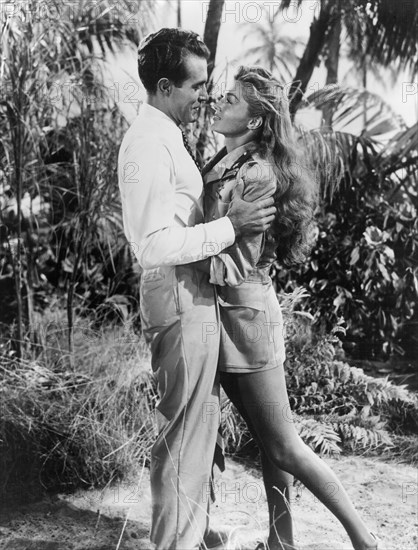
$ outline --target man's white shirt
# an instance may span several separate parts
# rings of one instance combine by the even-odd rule
[[[139,114],[125,135],[120,148],[118,163],[118,175],[122,204],[124,231],[134,253],[142,269],[151,269],[161,266],[173,266],[198,261],[214,255],[235,242],[235,234],[231,221],[227,216],[204,224],[202,193],[203,185],[201,176],[193,160],[184,146],[180,128],[163,112],[145,103],[140,106]]]

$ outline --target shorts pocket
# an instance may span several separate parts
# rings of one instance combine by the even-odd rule
[[[218,302],[224,307],[239,306],[246,307],[260,311],[264,311],[265,309],[264,289],[262,284],[245,282],[237,286],[226,286],[218,287]]]
[[[269,334],[262,285],[244,283],[238,287],[223,287],[219,290],[218,297],[220,309],[221,330],[220,365],[238,369],[259,368],[266,365],[270,360],[268,346]]]

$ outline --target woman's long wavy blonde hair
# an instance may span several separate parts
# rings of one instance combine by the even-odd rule
[[[278,243],[277,251],[277,259],[287,265],[304,260],[311,249],[309,236],[312,224],[317,192],[315,178],[301,158],[296,144],[288,107],[288,100],[281,85],[270,72],[259,66],[240,66],[235,76],[235,80],[241,83],[245,100],[249,106],[250,117],[261,117],[263,121],[256,139],[259,155],[271,163],[277,179],[277,189],[275,195],[275,200],[278,211],[271,229]]]

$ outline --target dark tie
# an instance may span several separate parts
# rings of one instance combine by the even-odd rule
[[[184,146],[185,148],[192,158],[196,165],[200,172],[201,169],[199,164],[191,148],[190,144],[186,135],[184,131],[182,130],[181,129],[183,140]]]

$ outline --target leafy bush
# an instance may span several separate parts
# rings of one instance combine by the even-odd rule
[[[371,128],[364,128],[360,137],[349,134],[341,123],[356,116],[349,107],[358,92],[338,88],[333,92],[319,91],[311,100],[318,109],[330,104],[338,107],[336,119],[344,130],[331,132],[327,128],[313,132],[300,132],[302,143],[312,161],[321,189],[321,198],[317,214],[317,240],[308,261],[291,269],[276,266],[275,280],[281,291],[288,292],[300,286],[309,289],[310,297],[305,303],[305,309],[314,316],[318,325],[330,331],[341,315],[347,322],[345,349],[353,356],[361,358],[386,358],[395,353],[414,358],[418,351],[418,341],[416,327],[418,320],[418,238],[417,211],[418,207],[416,154],[418,150],[417,125],[408,128],[400,121],[399,132],[388,141],[383,141],[378,131],[375,136]],[[392,129],[389,122],[397,117],[388,113],[382,122],[386,132]],[[379,101],[379,111],[369,120],[379,119],[387,106]]]
[[[343,354],[341,342],[335,335],[343,330],[339,324],[331,335],[316,335],[311,331],[312,320],[306,312],[297,310],[308,294],[299,288],[291,295],[284,296],[282,303],[286,318],[286,375],[289,398],[296,426],[302,439],[315,450],[324,454],[338,454],[343,450],[364,452],[372,450],[382,452],[389,449],[394,454],[416,460],[416,446],[405,447],[404,441],[418,430],[418,398],[403,386],[397,386],[386,378],[377,378],[366,375],[362,369],[351,366],[342,360]],[[228,403],[224,407],[226,439],[228,451],[234,453],[243,449],[251,438],[244,423],[232,405]]]

